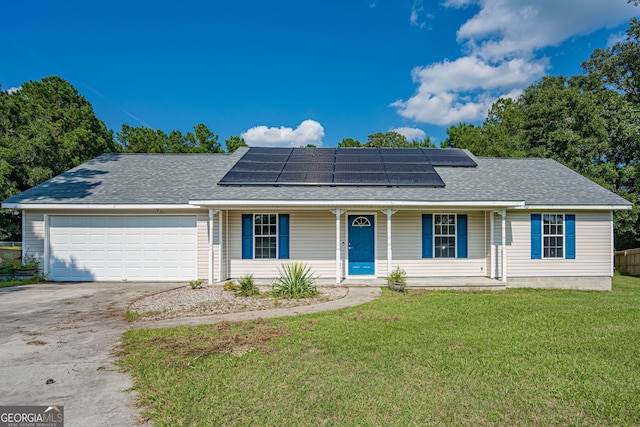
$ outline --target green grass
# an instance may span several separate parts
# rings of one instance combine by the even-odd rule
[[[9,280],[0,280],[0,288],[12,287],[15,286],[38,283],[42,281],[42,278],[38,277],[35,277],[37,278],[22,280],[17,280],[13,279]]]
[[[395,293],[385,289],[381,299],[351,309],[265,321],[182,328],[126,331],[120,365],[134,376],[141,405],[156,426],[273,425],[365,426],[448,425],[640,425],[640,278],[616,276],[612,293],[538,290],[474,293],[452,291]]]

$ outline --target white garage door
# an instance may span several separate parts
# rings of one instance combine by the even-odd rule
[[[188,280],[196,278],[197,264],[197,216],[188,216],[51,216],[49,223],[50,256],[49,269],[49,279],[59,281],[165,281]]]

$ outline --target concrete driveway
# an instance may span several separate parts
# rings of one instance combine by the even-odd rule
[[[133,393],[122,392],[133,384],[128,375],[119,372],[113,361],[113,354],[122,334],[128,327],[124,314],[129,303],[142,296],[174,288],[181,285],[174,283],[103,283],[41,284],[0,289],[0,405],[64,405],[65,426],[134,426],[139,415],[133,404]]]

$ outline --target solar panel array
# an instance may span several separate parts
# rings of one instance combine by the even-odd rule
[[[220,181],[220,185],[320,185],[343,186],[414,186],[445,187],[444,183],[434,167],[474,167],[478,165],[463,151],[458,149],[353,148],[250,148],[244,155]]]

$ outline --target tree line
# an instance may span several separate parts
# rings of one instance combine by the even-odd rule
[[[526,88],[518,99],[500,99],[492,105],[484,122],[479,125],[461,123],[448,129],[444,147],[467,148],[477,156],[510,157],[541,157],[554,159],[634,203],[633,210],[615,212],[616,249],[623,249],[640,246],[640,205],[640,57],[640,22],[635,17],[630,23],[625,39],[606,49],[596,49],[582,65],[583,74],[572,76],[548,76]]]
[[[547,76],[528,87],[518,99],[500,99],[492,105],[485,120],[479,125],[460,123],[449,128],[441,147],[467,148],[477,156],[508,157],[544,157],[554,159],[633,202],[634,209],[615,213],[616,249],[622,249],[640,246],[640,166],[640,44],[640,22],[634,18],[629,24],[625,39],[606,49],[596,49],[582,65],[583,74],[572,76]],[[177,130],[166,133],[161,130],[123,124],[120,131],[114,134],[95,116],[92,105],[69,83],[59,77],[53,76],[23,84],[19,90],[9,92],[0,90],[0,200],[10,197],[101,154],[111,152],[140,153],[224,153],[218,136],[201,122],[185,134]],[[402,134],[392,131],[369,134],[365,143],[348,137],[338,143],[338,147],[435,147],[429,138],[408,141]],[[0,210],[0,240],[17,239],[20,235],[20,219],[7,210]],[[226,151],[233,152],[247,143],[239,136],[231,136],[225,140]]]

